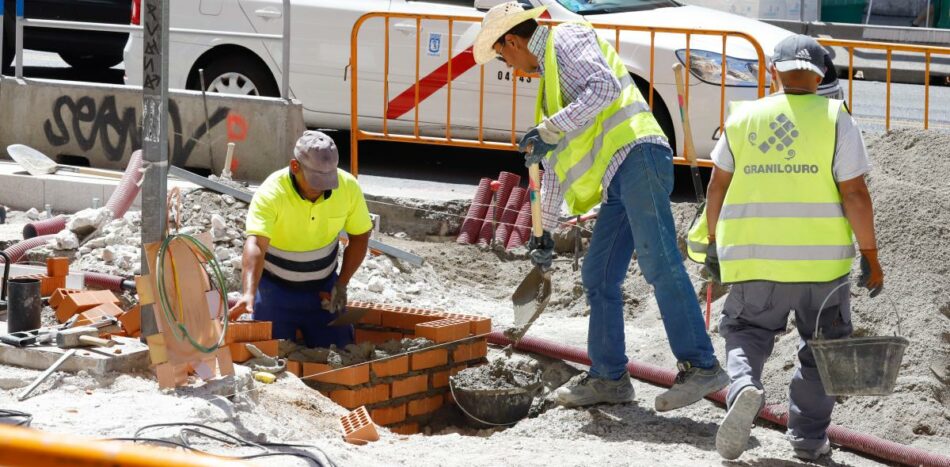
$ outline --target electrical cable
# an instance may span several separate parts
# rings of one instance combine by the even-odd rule
[[[13,424],[16,426],[23,426],[28,427],[31,425],[33,418],[32,414],[20,411],[9,409],[0,409],[0,420],[7,419],[18,418],[22,418],[17,422]]]

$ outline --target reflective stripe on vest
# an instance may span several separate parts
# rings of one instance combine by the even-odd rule
[[[317,281],[328,278],[336,269],[339,242],[335,240],[328,245],[320,249],[303,252],[290,252],[269,246],[265,257],[264,269],[268,272],[280,279],[291,282],[306,282]]]
[[[649,105],[640,93],[628,71],[612,46],[598,36],[602,54],[621,86],[620,95],[599,113],[587,125],[567,133],[556,148],[549,153],[547,167],[554,169],[570,212],[575,215],[583,214],[602,201],[603,177],[614,154],[622,147],[638,139],[649,136],[665,136],[649,109]],[[564,107],[554,46],[554,37],[561,24],[552,29],[547,38],[543,74],[536,103],[536,121],[540,122],[543,115],[554,115]],[[587,28],[590,24],[580,23]]]
[[[716,229],[717,247],[723,282],[730,283],[758,280],[781,282],[827,282],[849,274],[855,252],[850,225],[845,217],[832,167],[836,142],[836,121],[843,103],[814,95],[791,95],[777,94],[735,108],[726,126],[726,137],[734,156],[736,169],[726,195]],[[691,232],[690,241],[699,241]]]

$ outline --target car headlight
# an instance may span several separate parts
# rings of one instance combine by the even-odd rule
[[[722,54],[699,49],[690,49],[690,70],[692,75],[704,82],[719,86],[722,81]],[[726,86],[747,87],[758,87],[758,82],[759,61],[755,59],[751,60],[742,59],[726,56],[726,77],[725,82]],[[681,63],[686,64],[686,50],[682,49],[675,52],[676,56]],[[768,86],[770,77],[767,73],[765,86]]]

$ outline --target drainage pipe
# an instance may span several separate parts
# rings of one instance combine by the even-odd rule
[[[923,450],[883,439],[838,425],[832,424],[827,430],[830,440],[838,445],[882,459],[908,465],[933,466],[950,467],[950,457],[928,452]],[[586,351],[580,348],[566,345],[538,338],[525,337],[513,346],[517,349],[590,366],[591,362]],[[631,361],[627,364],[627,368],[632,377],[654,384],[666,387],[672,386],[676,375],[674,371],[649,364]],[[785,405],[774,404],[766,407],[758,414],[762,419],[787,427],[788,414]],[[490,343],[505,346],[514,343],[500,331],[494,331],[487,336]],[[726,388],[710,395],[706,399],[725,405]]]
[[[120,292],[124,290],[135,290],[135,282],[120,276],[91,272],[84,272],[84,280],[86,284],[100,288],[108,289]],[[30,250],[47,244],[49,240],[53,239],[55,235],[45,235],[34,237],[20,242],[3,251],[1,264],[8,259],[12,265],[17,262]]]
[[[136,150],[132,154],[122,178],[105,206],[113,215],[113,219],[123,217],[134,201],[140,190],[140,183],[142,176],[142,155],[141,150]],[[29,239],[44,235],[55,234],[65,229],[68,219],[65,215],[26,224],[23,229],[23,239]]]

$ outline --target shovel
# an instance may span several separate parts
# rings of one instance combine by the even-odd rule
[[[550,298],[551,292],[551,271],[536,265],[518,287],[512,296],[514,312],[514,325],[505,331],[505,335],[510,339],[516,342],[522,338],[532,324],[544,310]],[[532,214],[532,236],[541,237],[543,233],[542,216],[539,195],[539,167],[536,162],[529,167],[529,192]]]
[[[54,161],[41,152],[28,146],[20,144],[15,144],[7,146],[7,151],[10,157],[33,176],[37,176],[56,173],[58,171],[76,173],[115,179],[121,179],[124,175],[120,172],[83,167],[59,165]]]

